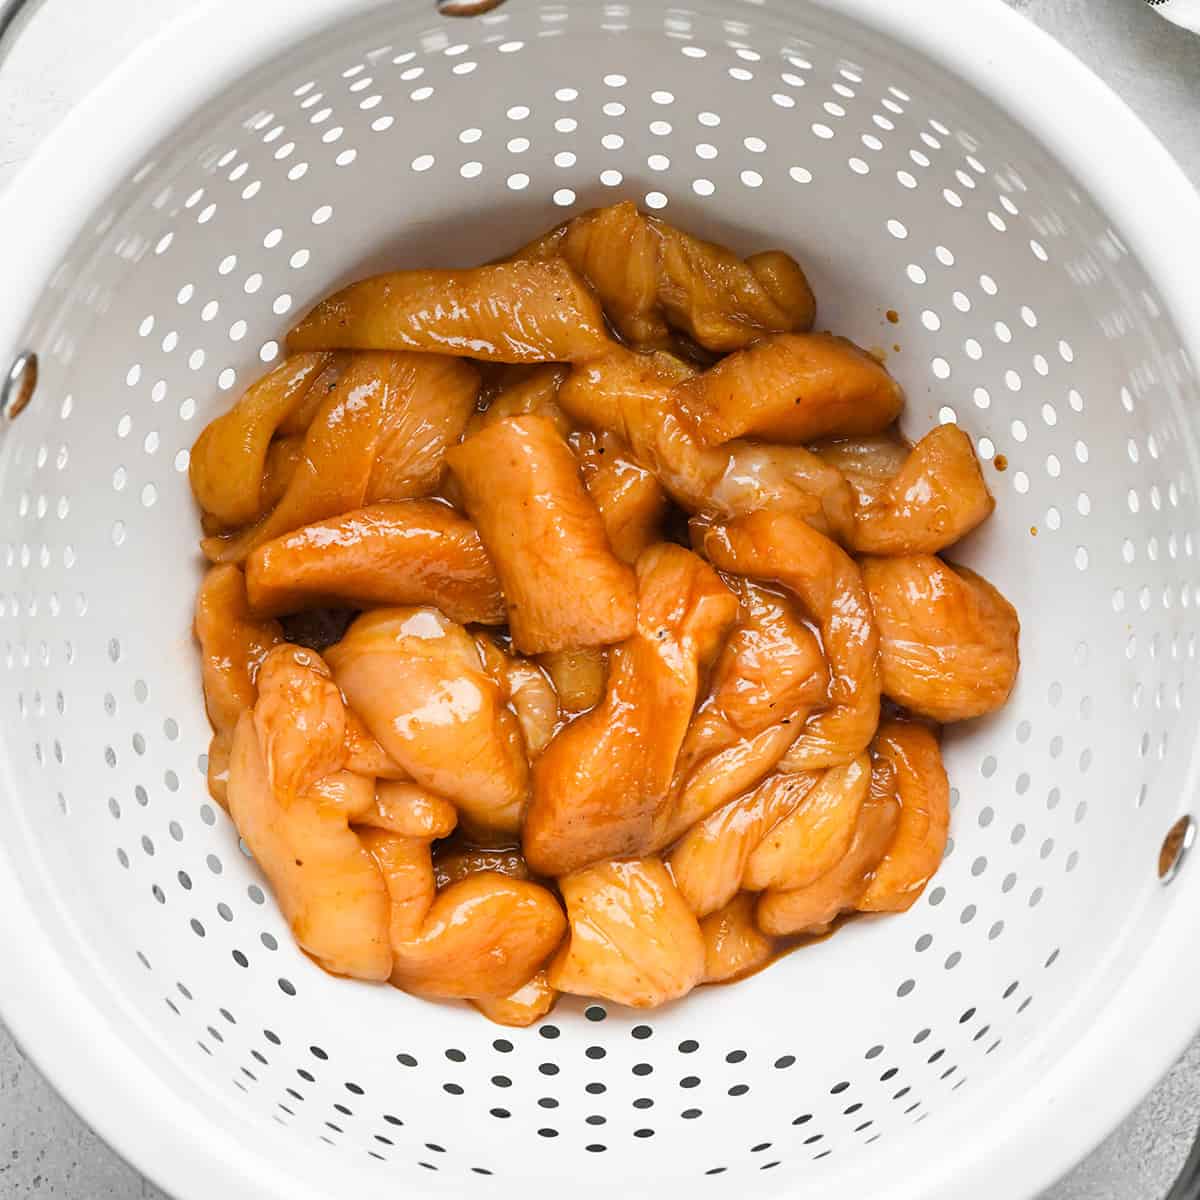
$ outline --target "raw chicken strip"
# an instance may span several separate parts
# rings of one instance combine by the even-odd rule
[[[701,443],[715,445],[746,434],[785,443],[806,443],[817,439],[875,434],[893,424],[903,407],[904,397],[899,385],[875,359],[846,339],[825,334],[782,334],[763,339],[723,360],[709,370],[675,386],[673,396]]]
[[[327,650],[326,657],[347,700],[388,755],[424,787],[455,802],[464,821],[481,828],[514,832],[519,828],[528,790],[528,768],[521,728],[514,714],[506,706],[503,692],[484,669],[476,643],[466,631],[434,609],[425,608],[378,609],[357,619],[341,642]]]
[[[874,744],[878,754],[893,765],[900,808],[898,829],[858,906],[862,911],[905,911],[915,903],[944,857],[950,816],[948,784],[936,736],[925,726],[912,722],[886,721],[881,727]]]
[[[388,928],[390,908],[388,893],[378,867],[349,827],[347,811],[313,792],[282,803],[268,783],[266,766],[250,712],[244,712],[234,733],[228,788],[229,809],[238,829],[265,875],[299,945],[325,969],[333,973],[377,981],[390,977],[392,960]]]
[[[945,723],[981,716],[1002,707],[1011,692],[1019,667],[1019,622],[1015,609],[993,586],[967,568],[952,566],[932,555],[863,559],[862,572],[879,632],[881,678],[884,693],[912,712]]]
[[[361,508],[312,524],[261,545],[246,560],[246,581],[251,606],[257,614],[278,615],[305,609],[342,606],[356,608],[393,605],[431,605],[459,623],[502,624],[506,616],[499,580],[474,525],[448,506],[431,500],[409,500]]]
[[[505,419],[480,431],[450,453],[449,462],[459,482],[465,504],[502,582],[514,644],[521,652],[532,654],[611,644],[631,635],[636,619],[636,588],[632,570],[613,555],[600,514],[581,481],[575,456],[547,419],[530,416]]]
[[[288,335],[288,351],[335,349],[407,350],[511,363],[566,362],[586,360],[604,352],[610,343],[599,304],[585,283],[560,259],[544,261],[520,261],[460,270],[411,270],[384,274],[352,284],[319,303]]]
[[[711,662],[736,613],[738,603],[714,572],[696,556],[678,546],[664,543],[647,551],[638,562],[638,625],[634,635],[611,652],[606,699],[557,735],[534,767],[533,799],[526,817],[523,840],[526,857],[534,871],[556,876],[606,858],[644,853],[650,845],[668,799],[676,762],[695,704],[702,670]]]
[[[748,893],[740,893],[722,908],[706,917],[700,924],[705,946],[705,983],[719,983],[737,980],[755,972],[770,961],[775,951],[774,941],[759,930],[754,920],[756,897]]]
[[[799,738],[782,762],[785,770],[804,770],[846,764],[864,751],[874,733],[879,716],[880,684],[877,656],[878,641],[873,614],[857,567],[844,551],[793,514],[762,512],[730,523],[697,530],[707,557],[721,569],[780,584],[793,593],[818,627],[831,672],[830,707],[810,718]]]
[[[684,995],[704,979],[705,948],[699,925],[678,892],[667,869],[657,857],[638,860],[601,863],[563,878],[559,884],[567,909],[571,938],[548,967],[548,982],[560,991],[603,998],[638,1008],[653,1008]]]

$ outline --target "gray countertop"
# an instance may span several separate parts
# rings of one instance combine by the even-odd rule
[[[189,5],[189,0],[50,0],[31,23],[0,78],[0,188],[6,184],[47,130],[135,44]],[[1194,181],[1200,186],[1200,41],[1158,19],[1141,0],[1007,0],[1062,41],[1115,88],[1159,136]],[[38,1075],[0,1025],[0,1199],[56,1196],[95,1200],[165,1200],[162,1193],[137,1175],[85,1127]],[[1200,1042],[1199,1038],[1138,1110],[1043,1200],[1153,1200],[1164,1195],[1182,1164],[1200,1119]]]

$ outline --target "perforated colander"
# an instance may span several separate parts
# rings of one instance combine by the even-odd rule
[[[5,285],[0,344],[14,361],[0,451],[0,746],[0,1008],[18,1038],[72,1103],[135,1164],[180,1197],[602,1196],[1013,1197],[1034,1195],[1119,1120],[1200,1024],[1200,889],[1185,823],[1158,871],[1163,838],[1194,801],[1200,681],[1200,462],[1196,459],[1200,205],[1175,167],[1129,112],[1062,50],[994,2],[516,0],[470,19],[438,15],[426,2],[220,0],[152,44],[79,110],[0,205]],[[565,999],[538,1028],[502,1031],[471,1010],[327,977],[299,952],[229,820],[205,795],[206,723],[189,623],[200,566],[186,461],[197,431],[278,355],[287,324],[332,286],[385,265],[460,265],[495,257],[579,209],[624,198],[744,252],[780,245],[805,264],[827,325],[882,351],[908,392],[910,433],[955,419],[974,436],[999,503],[993,520],[956,554],[1005,590],[1023,616],[1023,670],[1013,701],[996,717],[949,731],[946,750],[955,806],[947,861],[919,904],[903,916],[860,921],[733,988],[707,988],[652,1014]]]

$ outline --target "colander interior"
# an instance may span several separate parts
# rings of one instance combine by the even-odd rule
[[[95,211],[45,292],[26,339],[42,359],[37,399],[6,434],[0,466],[4,744],[12,786],[0,805],[8,848],[78,984],[192,1110],[315,1184],[378,1197],[405,1188],[467,1195],[503,1184],[531,1195],[694,1186],[720,1193],[884,1194],[898,1150],[956,1139],[1070,1044],[1147,938],[1168,896],[1154,874],[1159,844],[1179,812],[1197,713],[1197,472],[1184,401],[1196,379],[1160,296],[1107,216],[1033,138],[962,80],[833,11],[802,4],[510,3],[472,21],[437,18],[423,5],[387,6],[300,43],[212,98]],[[881,351],[908,391],[908,433],[955,419],[975,438],[998,504],[994,519],[955,554],[1007,593],[1023,617],[1023,671],[1011,704],[995,717],[951,730],[945,750],[955,808],[946,862],[919,904],[903,916],[860,920],[737,986],[702,989],[676,1005],[645,1014],[566,998],[538,1028],[515,1032],[490,1025],[471,1009],[326,977],[299,952],[230,822],[204,791],[206,724],[189,621],[201,565],[186,465],[197,432],[278,355],[288,323],[331,287],[382,265],[467,265],[496,256],[576,211],[627,197],[689,229],[748,251],[781,246],[806,266],[820,301],[819,322]]]

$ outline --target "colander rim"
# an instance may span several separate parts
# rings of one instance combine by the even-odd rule
[[[1158,287],[1196,362],[1200,362],[1200,291],[1194,291],[1187,264],[1200,261],[1200,197],[1156,138],[1115,93],[1059,43],[998,0],[912,0],[901,7],[884,0],[810,0],[812,5],[840,12],[928,58],[974,87],[1033,134],[1118,223],[1125,239]],[[202,104],[258,64],[333,22],[382,7],[385,0],[257,0],[211,0],[168,26],[128,58],[61,123],[0,199],[0,229],[21,231],[5,249],[9,300],[0,314],[0,346],[17,351],[19,335],[46,281],[92,208],[92,197],[112,191],[139,162],[138,148],[155,145]],[[1157,933],[1099,1017],[1025,1094],[1021,1103],[957,1143],[946,1137],[954,1121],[914,1131],[896,1162],[912,1164],[911,1174],[900,1171],[880,1200],[935,1200],[969,1194],[982,1200],[1032,1196],[1060,1176],[1129,1113],[1200,1028],[1200,962],[1185,949],[1200,933],[1200,881],[1184,874],[1173,885],[1174,896]],[[268,1128],[262,1136],[282,1148],[276,1159],[252,1152],[180,1098],[132,1045],[117,1034],[97,1003],[72,989],[72,973],[41,932],[42,920],[23,894],[8,845],[0,847],[0,960],[21,965],[0,991],[0,1016],[39,1069],[74,1109],[138,1170],[181,1199],[323,1196],[304,1166],[310,1155]],[[223,13],[235,18],[238,38],[223,36]],[[96,128],[124,130],[124,140],[95,137]],[[2,763],[6,791],[15,794],[7,754]],[[205,63],[205,72],[176,69],[180,61]],[[927,1154],[933,1136],[950,1152]],[[91,192],[70,185],[81,177],[95,184]],[[1048,1033],[1025,1052],[1033,1062]],[[405,0],[405,9],[424,9],[428,0]],[[1186,779],[1196,783],[1195,748]]]

